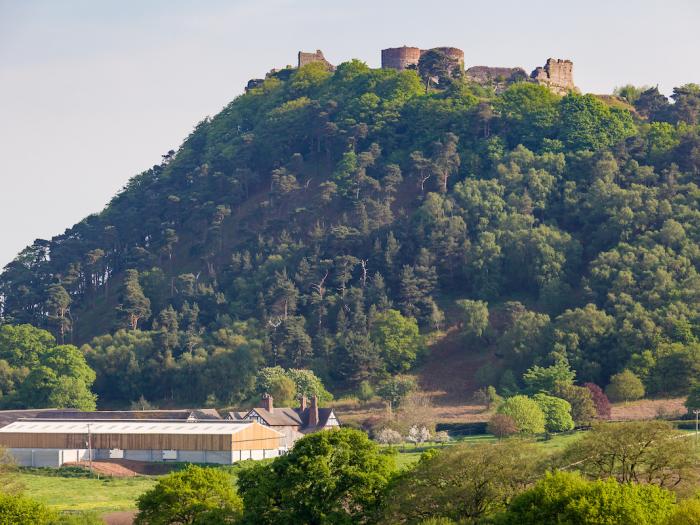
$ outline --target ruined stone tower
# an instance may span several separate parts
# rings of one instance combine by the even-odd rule
[[[549,58],[543,67],[537,67],[531,74],[531,79],[538,83],[546,86],[554,92],[563,95],[576,88],[573,79],[573,65],[572,61],[559,59]]]
[[[328,70],[332,71],[336,68],[326,60],[321,50],[316,50],[315,53],[299,51],[298,54],[298,68],[311,63],[319,62],[324,64]]]
[[[402,46],[404,47],[383,49],[381,52],[381,67],[384,69],[394,69],[402,71],[410,67],[416,67],[421,55],[421,50],[416,47],[412,47]]]
[[[384,69],[395,69],[401,71],[409,68],[413,68],[417,67],[420,58],[427,50],[422,50],[416,47],[403,46],[398,48],[389,48],[381,50],[381,67]],[[439,51],[459,63],[462,70],[464,67],[464,52],[460,49],[452,47],[436,47],[429,50]]]

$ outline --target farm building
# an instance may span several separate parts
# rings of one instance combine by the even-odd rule
[[[239,412],[229,412],[227,419],[239,421],[254,421],[284,434],[286,445],[290,447],[299,439],[307,434],[323,430],[338,428],[340,424],[332,408],[319,408],[317,396],[313,396],[309,405],[306,398],[302,396],[299,408],[283,407],[274,407],[273,396],[266,394],[262,399],[262,407],[257,407],[247,411]]]
[[[41,418],[17,420],[0,429],[0,446],[7,448],[21,466],[41,466],[58,467],[65,463],[89,460],[120,459],[143,461],[177,461],[181,462],[230,464],[247,459],[261,459],[278,456],[286,450],[284,434],[254,421],[241,421],[209,420],[205,421],[129,420],[39,419]]]

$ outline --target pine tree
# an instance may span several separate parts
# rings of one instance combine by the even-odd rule
[[[136,330],[140,320],[148,318],[151,314],[150,301],[144,294],[139,281],[139,274],[137,270],[131,269],[126,271],[126,275],[124,280],[121,297],[120,311],[125,315],[129,326],[132,330]]]
[[[72,325],[69,315],[69,309],[72,301],[70,296],[67,292],[64,287],[59,284],[53,284],[48,287],[47,292],[48,297],[46,302],[46,306],[49,312],[49,321],[57,326],[62,345],[65,343],[65,335],[66,331],[70,330]]]

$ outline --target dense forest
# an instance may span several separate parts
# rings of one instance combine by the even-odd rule
[[[313,370],[331,392],[349,392],[416,367],[427,353],[425,338],[458,319],[465,353],[488,348],[493,357],[479,373],[482,382],[513,393],[524,386],[522,375],[548,369],[574,371],[577,382],[607,385],[611,376],[627,369],[642,380],[648,393],[686,394],[700,370],[700,86],[691,84],[675,88],[670,101],[655,88],[622,87],[614,97],[572,93],[562,97],[535,83],[517,81],[503,90],[467,82],[443,63],[422,63],[417,71],[377,70],[353,60],[331,72],[319,63],[279,71],[196,126],[178,150],[164,154],[162,163],[132,178],[104,209],[49,240],[37,239],[6,266],[0,277],[0,384],[5,406],[55,405],[55,392],[32,402],[36,389],[25,387],[28,374],[41,374],[36,384],[60,383],[94,405],[87,384],[107,406],[124,405],[142,397],[155,402],[236,404],[256,395],[256,375],[262,366]]]

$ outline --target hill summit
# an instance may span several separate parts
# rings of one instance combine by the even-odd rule
[[[449,332],[452,344],[460,363],[479,363],[469,385],[495,384],[502,392],[527,388],[527,373],[574,374],[577,381],[606,384],[611,375],[629,368],[651,392],[686,393],[700,366],[700,193],[700,86],[689,84],[675,89],[670,101],[655,89],[622,88],[615,97],[576,93],[568,61],[551,61],[528,77],[468,69],[450,47],[419,51],[415,63],[372,69],[355,60],[332,67],[319,51],[298,67],[269,72],[215,116],[198,123],[179,149],[165,154],[161,163],[132,178],[101,213],[90,216],[50,240],[39,239],[22,251],[0,276],[0,310],[4,324],[28,323],[52,331],[57,342],[78,345],[97,376],[95,389],[102,403],[120,405],[142,398],[180,403],[238,403],[260,392],[259,369],[313,370],[333,393],[371,389],[389,376],[430,369],[432,344]],[[8,353],[2,391],[12,391],[29,362]]]

